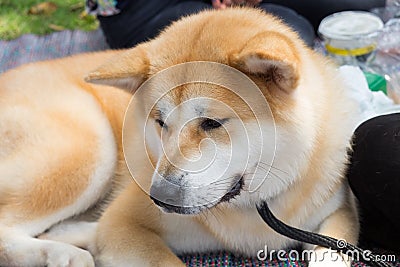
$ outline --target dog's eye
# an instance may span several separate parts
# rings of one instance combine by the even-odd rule
[[[159,127],[166,128],[166,124],[164,123],[165,122],[159,119],[154,120],[157,122],[155,123],[157,123],[161,126]]]
[[[200,125],[203,130],[206,131],[218,128],[222,126],[222,123],[216,120],[210,119],[205,119]]]

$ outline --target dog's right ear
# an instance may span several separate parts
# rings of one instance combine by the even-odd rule
[[[90,73],[84,78],[86,82],[113,86],[133,92],[146,80],[149,72],[149,61],[145,49],[141,46],[137,46],[137,47],[124,51],[119,54],[95,70]]]

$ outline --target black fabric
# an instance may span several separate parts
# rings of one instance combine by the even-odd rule
[[[127,48],[132,47],[139,43],[155,37],[158,33],[172,22],[183,16],[196,13],[202,10],[212,8],[211,1],[194,0],[190,1],[176,0],[167,1],[163,0],[137,0],[128,2],[130,3],[122,9],[120,14],[106,17],[98,16],[101,27],[111,48]],[[288,24],[294,28],[308,45],[312,46],[315,36],[311,24],[304,18],[291,9],[282,6],[271,4],[261,4],[260,8],[265,10],[281,18]]]
[[[400,237],[400,113],[377,117],[371,119],[359,126],[354,135],[354,145],[348,175],[350,185],[359,202],[361,225],[361,230],[360,245],[366,247],[378,247],[391,250],[396,252],[400,252],[400,247],[399,243]]]
[[[367,11],[372,8],[377,7],[381,7],[385,6],[386,0],[264,0],[263,3],[273,3],[285,6],[294,10],[298,13],[303,16],[310,21],[316,31],[321,20],[325,17],[336,12],[344,11],[349,10],[362,10]]]
[[[158,0],[157,1],[151,0],[136,0],[124,2],[124,5],[119,14],[112,16],[97,16],[107,41],[111,48],[126,48],[131,46],[130,44],[136,41],[137,43],[146,40],[146,38],[151,38],[152,36],[147,36],[146,28],[148,23],[162,11],[179,2],[178,0],[170,0],[166,1]],[[154,29],[155,35],[159,29]]]
[[[309,47],[313,47],[315,36],[312,26],[309,21],[302,16],[298,14],[293,10],[289,8],[280,5],[263,3],[258,7],[282,19],[285,23],[293,28],[306,43]]]

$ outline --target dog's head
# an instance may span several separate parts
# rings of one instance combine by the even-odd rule
[[[163,32],[158,38],[126,51],[87,76],[87,81],[111,85],[134,91],[141,88],[135,95],[133,103],[136,111],[135,122],[142,120],[141,128],[131,136],[124,135],[125,139],[134,139],[143,134],[146,152],[134,147],[136,154],[147,156],[154,168],[149,196],[165,211],[186,214],[194,214],[220,203],[250,203],[249,190],[259,192],[258,188],[270,169],[277,151],[292,148],[276,147],[276,133],[278,125],[290,124],[296,102],[295,92],[300,82],[300,60],[298,49],[305,49],[295,33],[275,18],[252,9],[232,9],[224,11],[207,11],[178,21]],[[272,195],[290,182],[279,177],[263,187],[262,192]]]

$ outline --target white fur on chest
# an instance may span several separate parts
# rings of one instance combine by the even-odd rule
[[[276,250],[285,249],[296,246],[298,242],[294,240],[287,238],[273,231],[262,219],[255,208],[242,208],[235,210],[214,210],[204,215],[206,219],[202,221],[204,224],[200,223],[192,217],[183,215],[169,214],[163,214],[164,238],[173,251],[178,254],[191,253],[198,253],[221,250],[235,252],[246,255],[251,257],[255,257],[258,251],[266,247],[270,250]],[[287,223],[304,230],[313,231],[317,231],[320,224],[333,212],[340,206],[345,195],[344,187],[342,188],[318,210],[311,212],[312,216],[305,216],[309,212],[306,208],[298,211],[297,217],[293,220]],[[271,208],[278,217],[289,203],[285,202],[284,196],[277,198],[271,202]]]

